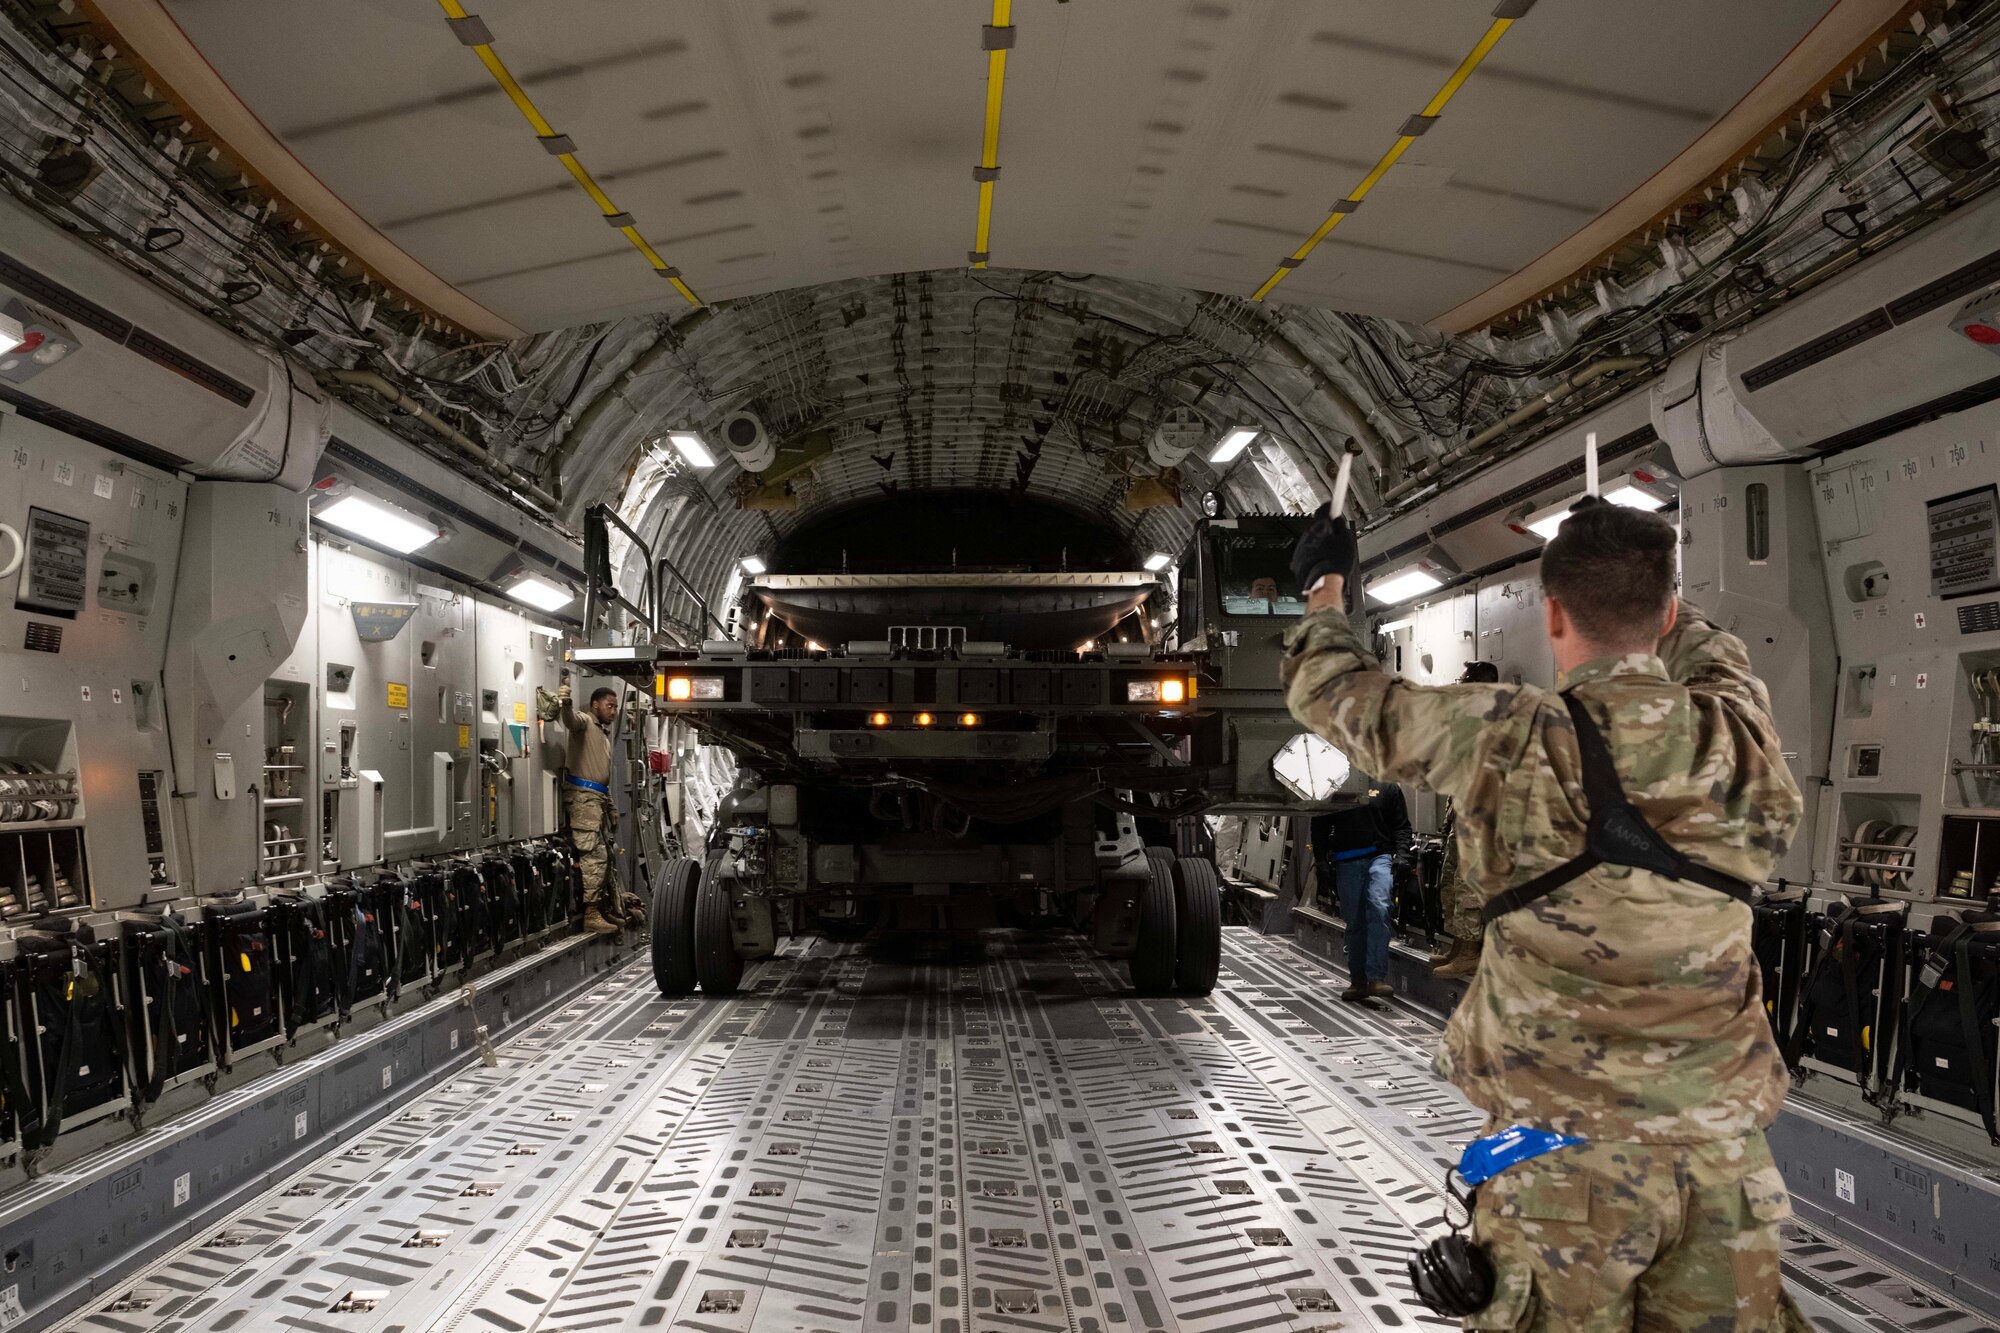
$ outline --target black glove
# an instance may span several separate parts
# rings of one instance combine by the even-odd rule
[[[1311,517],[1291,556],[1291,572],[1303,596],[1322,578],[1329,574],[1350,576],[1358,561],[1358,545],[1346,518],[1330,516],[1329,507],[1323,504]]]

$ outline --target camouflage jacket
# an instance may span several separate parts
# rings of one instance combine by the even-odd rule
[[[1713,890],[1608,865],[1491,924],[1473,986],[1451,1018],[1438,1058],[1439,1070],[1500,1123],[1520,1122],[1614,1142],[1691,1143],[1736,1137],[1773,1123],[1786,1090],[1786,1071],[1763,1009],[1748,907]],[[1376,778],[1421,784],[1453,799],[1461,873],[1482,902],[1581,853],[1587,818],[1573,727],[1559,696],[1527,684],[1420,686],[1385,673],[1339,609],[1309,615],[1290,635],[1282,676],[1292,714]],[[1605,732],[1628,797],[1671,845],[1704,864],[1754,884],[1766,879],[1802,815],[1802,799],[1781,753],[1765,687],[1752,673],[1744,645],[1683,602],[1677,627],[1655,654],[1598,659],[1578,667],[1567,680]]]

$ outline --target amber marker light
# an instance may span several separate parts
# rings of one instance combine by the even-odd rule
[[[672,701],[690,701],[693,696],[693,683],[691,677],[675,676],[666,680],[666,697]]]
[[[959,723],[962,727],[969,728],[978,726],[980,722],[979,714],[968,712],[959,716]]]
[[[914,719],[915,724],[919,727],[927,727],[932,726],[935,720],[933,714],[926,712],[921,712],[916,715]]]
[[[883,712],[873,712],[869,718],[869,725],[876,728],[887,727],[890,721],[889,715]]]

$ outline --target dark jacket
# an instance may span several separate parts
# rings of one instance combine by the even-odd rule
[[[1349,809],[1316,816],[1311,820],[1311,840],[1315,858],[1321,864],[1330,863],[1345,853],[1367,848],[1377,853],[1401,857],[1409,854],[1413,847],[1413,833],[1402,788],[1394,782],[1379,785],[1371,798]]]

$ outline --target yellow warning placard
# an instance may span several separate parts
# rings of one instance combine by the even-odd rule
[[[388,682],[386,687],[387,705],[390,709],[403,710],[408,708],[410,702],[409,687],[406,683]]]
[[[518,701],[513,704],[513,717],[515,722],[524,724],[527,720],[527,704],[522,701]]]
[[[467,751],[470,747],[470,726],[461,724],[458,728],[458,749]]]

